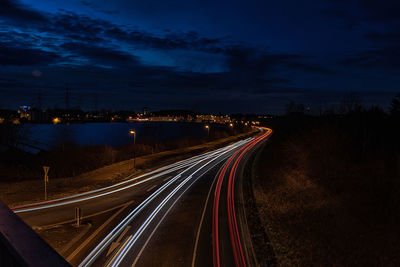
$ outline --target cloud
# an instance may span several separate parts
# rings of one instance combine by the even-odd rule
[[[309,73],[326,74],[335,74],[336,72],[335,70],[331,69],[328,68],[319,64],[312,64],[301,62],[289,62],[285,64],[286,67],[290,69],[297,70]]]
[[[117,14],[121,13],[117,10],[109,10],[103,9],[97,4],[90,1],[82,0],[80,2],[80,3],[85,6],[89,7],[94,10],[98,12],[111,15]]]
[[[385,22],[392,22],[400,20],[400,2],[397,0],[383,0],[379,1],[373,0],[359,0],[359,4],[362,11],[366,14],[366,18],[373,21]]]
[[[334,8],[327,8],[322,11],[325,15],[336,18],[343,22],[344,27],[348,29],[351,29],[359,25],[359,18],[353,14],[346,10],[337,8],[336,7]]]
[[[358,25],[359,23],[370,22],[389,24],[395,23],[398,24],[400,23],[400,2],[397,0],[348,0],[344,1],[340,0],[329,0],[333,5],[323,10],[324,13],[338,18],[350,25]]]
[[[90,59],[94,63],[106,65],[118,65],[122,64],[125,65],[138,64],[138,61],[136,57],[132,55],[122,51],[106,47],[99,46],[93,45],[89,45],[88,43],[74,42],[68,42],[70,43],[65,43],[60,46],[66,51],[85,58]]]
[[[384,0],[380,1],[372,0],[357,0],[341,1],[329,0],[336,5],[325,11],[349,24],[360,26],[358,30],[369,43],[362,46],[364,51],[357,53],[344,59],[339,60],[340,66],[354,66],[362,68],[375,69],[381,68],[386,69],[399,69],[400,52],[400,34],[397,32],[400,27],[400,1],[394,0]],[[382,29],[381,31],[376,29]]]
[[[26,24],[35,23],[46,23],[47,19],[46,15],[37,11],[33,9],[28,6],[24,5],[17,1],[11,0],[0,0],[0,18],[2,17],[13,21],[17,23],[28,23]]]
[[[341,64],[347,66],[355,66],[367,68],[375,68],[396,69],[400,69],[400,52],[398,47],[388,47],[390,46],[378,49],[366,51],[356,56],[348,58],[342,61],[341,60]]]
[[[366,39],[373,42],[385,44],[400,44],[400,33],[396,32],[380,32],[372,31],[374,32],[369,32],[364,36],[365,38]]]
[[[52,52],[46,51],[39,49],[30,48],[26,48],[11,46],[5,43],[0,43],[0,65],[7,65],[24,66],[29,65],[27,66],[38,65],[47,65],[51,63],[55,62],[60,59],[60,56]]]
[[[156,34],[125,25],[118,25],[102,19],[98,19],[68,11],[62,11],[52,14],[47,14],[22,5],[17,2],[7,2],[12,4],[13,15],[4,18],[4,28],[8,26],[10,30],[0,33],[0,64],[11,68],[0,68],[0,77],[13,77],[14,81],[0,81],[1,85],[9,89],[24,92],[30,88],[41,88],[50,94],[54,94],[52,102],[57,103],[57,99],[62,98],[65,80],[81,95],[98,92],[107,96],[110,103],[118,95],[127,95],[122,99],[116,100],[126,107],[131,107],[131,100],[140,101],[154,101],[176,103],[180,102],[206,106],[212,94],[216,101],[225,102],[228,98],[240,102],[241,98],[251,101],[258,97],[269,97],[274,94],[293,95],[291,91],[276,88],[293,85],[293,76],[285,75],[290,72],[326,75],[334,72],[320,64],[313,62],[312,58],[295,53],[272,53],[263,47],[236,43],[225,37],[210,38],[193,31],[167,31],[162,34]],[[140,50],[149,51],[159,51],[171,57],[180,58],[171,61],[176,63],[168,67],[159,67],[157,59],[149,64],[141,58]],[[216,60],[222,67],[209,73],[204,66],[212,64]],[[43,75],[37,79],[32,78],[32,69],[39,69]],[[98,9],[91,1],[80,1],[83,5]],[[19,72],[30,73],[21,77]],[[189,67],[198,64],[201,68]],[[21,21],[30,22],[25,26]],[[205,99],[202,104],[198,99]],[[179,66],[178,61],[185,63]],[[88,88],[94,88],[90,93]],[[41,81],[40,87],[37,80]]]

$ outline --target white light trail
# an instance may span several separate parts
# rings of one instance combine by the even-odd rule
[[[89,254],[81,263],[79,266],[89,266],[101,253],[116,237],[146,206],[166,189],[170,185],[179,179],[181,176],[183,174],[189,170],[194,166],[206,160],[213,158],[217,158],[221,155],[226,153],[247,142],[253,138],[248,138],[248,139],[237,142],[236,143],[217,150],[212,153],[212,155],[208,155],[204,158],[197,161],[197,163],[183,171],[167,182],[154,192],[134,209],[131,213],[127,216],[106,236]],[[186,183],[185,180],[181,183]]]

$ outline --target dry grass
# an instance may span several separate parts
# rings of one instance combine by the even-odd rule
[[[257,165],[256,174],[253,184],[254,195],[256,200],[260,218],[274,250],[279,266],[400,266],[400,236],[397,198],[398,186],[390,182],[388,187],[387,181],[392,181],[393,172],[388,171],[385,162],[376,157],[372,159],[366,158],[357,162],[353,161],[352,151],[346,145],[346,139],[333,132],[323,130],[312,131],[313,135],[308,138],[300,137],[296,139],[274,140],[264,148]]]
[[[59,178],[51,178],[51,169],[49,175],[50,177],[48,187],[49,198],[53,199],[74,194],[91,190],[116,183],[122,181],[132,175],[152,169],[165,164],[184,159],[197,154],[208,151],[254,134],[254,132],[251,132],[225,138],[223,138],[199,145],[147,155],[136,158],[136,172],[133,171],[133,159],[123,161],[113,164],[88,172],[73,177]],[[15,206],[43,200],[43,180],[31,180],[15,182],[4,182],[0,183],[0,197],[3,202],[10,206]]]

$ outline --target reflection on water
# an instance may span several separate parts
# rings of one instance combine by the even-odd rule
[[[55,125],[49,124],[28,124],[21,126],[26,128],[30,134],[30,138],[31,142],[41,146],[40,147],[48,149],[60,143],[73,142],[79,145],[97,145],[106,144],[114,147],[132,142],[132,138],[129,134],[129,129],[133,129],[137,132],[136,140],[144,142],[161,142],[159,141],[178,139],[184,137],[200,137],[208,134],[203,124],[196,123],[164,122],[139,122],[137,123],[101,123],[69,124],[71,125],[59,124]],[[212,127],[221,127],[218,124]]]

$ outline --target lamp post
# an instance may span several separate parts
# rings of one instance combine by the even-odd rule
[[[136,157],[135,152],[136,148],[135,150],[136,136],[136,132],[134,130],[130,130],[129,133],[129,134],[133,136],[133,140],[134,148],[133,146],[134,161],[134,171],[136,167]]]
[[[207,129],[208,133],[208,139],[209,137],[210,127],[211,126],[207,125],[204,127]]]

